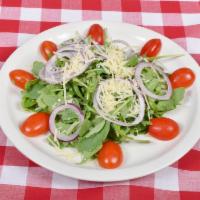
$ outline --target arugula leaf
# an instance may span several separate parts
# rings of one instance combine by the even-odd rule
[[[32,99],[36,99],[38,97],[39,93],[40,90],[46,86],[46,83],[37,79],[33,80],[32,80],[28,82],[27,83],[25,87],[25,92],[24,90],[23,95]]]
[[[174,90],[173,93],[172,98],[174,102],[175,105],[181,104],[180,103],[184,97],[185,91],[185,89],[183,88],[178,88]]]
[[[100,122],[90,129],[88,133],[87,133],[85,137],[89,137],[94,134],[100,132],[103,128],[105,124],[105,120],[101,120]]]
[[[33,63],[32,72],[36,77],[38,77],[39,71],[44,67],[44,63],[39,61],[36,61]]]
[[[147,129],[150,124],[150,121],[146,119],[145,118],[142,122],[130,128],[130,134],[136,135],[145,134],[147,133]]]
[[[60,122],[56,122],[56,127],[58,131],[59,129],[60,134],[70,135],[71,134],[76,130],[77,130],[77,126],[79,125],[79,121],[75,121],[71,124],[67,124],[63,122],[59,121]]]
[[[63,96],[62,86],[60,85],[47,85],[47,86],[41,89],[39,93],[40,93],[40,95],[37,99],[38,106],[49,111],[52,111],[53,108],[62,102],[64,97]]]
[[[61,68],[65,66],[65,62],[69,59],[61,58],[57,58],[56,63],[55,61],[56,66]]]
[[[63,96],[63,90],[61,85],[51,85],[46,83],[46,82],[36,79],[37,80],[30,81],[26,84],[26,88],[25,91],[22,92],[22,105],[24,109],[32,111],[39,111],[50,112],[54,107],[55,106],[63,102],[64,97]]]
[[[83,162],[90,158],[98,152],[102,147],[102,145],[105,140],[106,139],[110,129],[110,124],[109,122],[105,122],[105,125],[101,131],[87,138],[82,138],[77,142],[76,147],[78,150],[78,151],[82,153],[84,157],[83,160]]]
[[[139,63],[139,59],[137,55],[133,55],[125,65],[127,67],[133,67]]]
[[[51,133],[47,138],[47,142],[52,146],[55,148],[57,148],[61,149],[62,148],[61,145],[62,143],[57,140],[54,140],[54,137]]]
[[[112,132],[111,130],[108,136],[111,140],[114,140],[120,142],[126,142],[130,140],[130,139],[133,140],[132,136],[129,135],[135,135],[145,134],[147,133],[147,129],[150,124],[149,120],[147,119],[143,119],[145,120],[135,126],[129,127],[123,127],[115,124],[111,124]]]
[[[156,94],[157,95],[164,95],[167,87],[167,85],[160,74],[160,73],[155,70],[151,69],[153,68],[146,67],[148,68],[144,68],[142,72],[143,80],[144,84],[147,88],[150,91]]]
[[[176,88],[178,89],[174,89],[171,98],[169,100],[165,100],[161,101],[156,100],[149,97],[148,96],[148,101],[153,112],[156,116],[161,116],[166,112],[175,109],[177,105],[179,105],[182,100],[184,97],[185,89],[183,88]]]
[[[73,110],[70,109],[66,109],[60,113],[62,121],[64,121],[66,123],[71,123],[75,121],[75,120],[79,120],[78,116],[77,115]]]
[[[122,127],[116,124],[113,124],[111,125],[114,130],[116,136],[117,136],[116,140],[120,141],[123,137],[127,135],[130,130],[130,128],[126,127]]]
[[[25,91],[22,92],[22,100],[21,104],[24,109],[26,110],[37,111],[38,108],[37,101],[36,101],[40,94],[40,90],[46,86],[46,83],[37,79],[36,80],[30,81],[26,84]]]
[[[84,136],[88,130],[89,130],[91,126],[91,122],[87,119],[85,119],[82,124],[80,128],[79,135],[80,136]]]
[[[159,101],[156,105],[156,110],[159,112],[165,112],[170,110],[175,109],[176,105],[174,103],[173,99],[168,99],[170,100]]]
[[[35,104],[36,106],[37,104],[36,100],[24,97],[22,97],[22,102],[21,103],[22,107],[26,110],[30,110],[29,109],[31,110],[31,108],[34,110],[33,106],[34,108]]]

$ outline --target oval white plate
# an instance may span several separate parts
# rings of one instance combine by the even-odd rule
[[[16,50],[9,58],[1,71],[0,106],[1,125],[6,135],[20,151],[30,159],[42,166],[48,169],[61,174],[79,179],[95,181],[114,181],[125,180],[140,177],[152,173],[173,163],[185,154],[196,143],[199,138],[199,133],[200,125],[199,121],[200,117],[200,90],[198,86],[200,85],[200,74],[198,65],[188,53],[172,41],[157,33],[147,29],[129,24],[98,21],[87,21],[83,22],[62,25],[51,29],[41,33]],[[106,170],[99,167],[95,160],[84,165],[77,165],[71,163],[66,159],[57,155],[53,148],[47,144],[45,140],[46,136],[30,139],[22,135],[18,129],[19,125],[30,113],[25,112],[20,106],[20,91],[12,85],[9,79],[9,72],[14,69],[19,68],[30,70],[34,60],[42,60],[38,48],[41,42],[45,40],[51,40],[58,44],[74,35],[76,31],[84,33],[92,23],[98,23],[107,29],[110,36],[114,39],[123,39],[129,42],[131,45],[142,46],[145,41],[151,38],[160,38],[162,41],[162,50],[161,54],[185,54],[185,56],[172,60],[161,61],[168,71],[172,71],[179,67],[188,66],[195,72],[197,78],[192,89],[188,90],[185,98],[183,104],[173,111],[166,114],[174,119],[180,124],[181,132],[177,138],[171,141],[165,142],[155,140],[150,144],[138,144],[133,142],[128,144],[122,144],[124,155],[124,162],[120,168],[113,170]]]

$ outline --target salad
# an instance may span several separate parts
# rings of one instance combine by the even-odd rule
[[[51,41],[43,41],[39,48],[42,55],[46,61],[34,61],[31,73],[24,70],[18,69],[11,71],[9,75],[12,82],[22,90],[21,95],[21,105],[25,111],[35,112],[23,122],[19,127],[22,133],[28,137],[35,137],[43,134],[47,134],[47,143],[61,152],[70,147],[76,149],[81,155],[81,163],[85,162],[90,159],[96,159],[101,167],[109,169],[119,167],[123,161],[123,152],[119,144],[132,141],[142,143],[149,143],[149,140],[142,140],[137,138],[138,135],[147,134],[160,140],[170,140],[174,138],[179,134],[180,130],[178,123],[172,119],[162,116],[167,112],[175,109],[183,100],[186,88],[190,87],[193,83],[195,79],[195,75],[192,70],[186,67],[180,68],[170,74],[166,72],[159,60],[164,58],[173,59],[181,55],[159,55],[162,45],[161,39],[156,38],[150,39],[141,47],[139,51],[124,40],[113,40],[109,38],[106,30],[98,24],[93,24],[89,29],[86,35],[75,34],[75,36],[65,41],[60,44],[56,44]]]

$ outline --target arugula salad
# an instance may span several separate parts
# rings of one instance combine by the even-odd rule
[[[10,72],[10,79],[17,86],[22,89],[21,102],[23,109],[34,113],[20,125],[20,129],[23,134],[29,137],[33,137],[48,133],[47,142],[56,149],[62,151],[69,147],[73,147],[80,153],[82,158],[81,163],[91,159],[96,159],[101,167],[111,169],[120,166],[123,161],[123,152],[119,143],[130,142],[149,143],[149,140],[138,140],[137,136],[143,134],[148,134],[160,140],[170,140],[174,138],[179,134],[180,130],[178,123],[173,120],[162,116],[167,112],[175,109],[183,100],[186,88],[190,87],[193,83],[195,79],[194,73],[188,68],[180,68],[171,74],[166,73],[165,70],[158,60],[164,58],[173,59],[179,55],[159,55],[162,45],[161,40],[156,38],[151,39],[144,44],[138,52],[130,44],[123,40],[113,40],[109,38],[105,29],[98,24],[93,24],[89,29],[86,36],[77,34],[72,38],[57,45],[51,41],[43,41],[40,47],[40,52],[47,62],[41,61],[34,61],[32,68],[32,73],[18,69]]]

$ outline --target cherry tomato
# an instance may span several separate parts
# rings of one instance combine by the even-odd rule
[[[45,133],[48,132],[49,128],[49,114],[41,112],[40,113],[36,113],[32,115],[25,120],[20,127],[20,129],[24,135],[28,136],[29,137],[34,137]]]
[[[50,41],[43,41],[40,46],[40,51],[43,57],[47,60],[49,60],[49,57],[50,59],[56,50],[57,52],[57,48],[56,44]]]
[[[149,57],[153,57],[157,56],[161,49],[161,40],[159,39],[152,39],[148,41],[147,41],[143,47],[142,48],[140,52],[140,55],[143,56]]]
[[[195,80],[195,75],[193,71],[190,69],[185,67],[183,68],[178,69],[172,73],[169,77],[171,83],[173,88],[177,88],[182,87],[186,88],[192,85]]]
[[[104,44],[104,31],[102,27],[98,24],[93,24],[90,28],[88,32],[87,36],[89,36],[95,41],[99,44],[102,45]]]
[[[25,86],[28,81],[33,80],[36,78],[30,73],[24,70],[18,69],[16,70],[14,70],[9,73],[10,80],[18,87],[22,89],[25,89]]]
[[[114,142],[110,141],[104,143],[102,148],[99,152],[98,157],[98,162],[101,167],[109,169],[117,168],[122,163],[123,159],[123,154],[120,145]]]
[[[169,118],[161,117],[162,118],[157,118],[151,119],[151,124],[148,129],[149,134],[154,137],[160,140],[170,140],[176,137],[179,133],[179,127],[177,123],[173,120]]]

